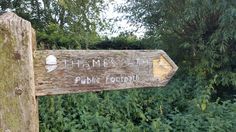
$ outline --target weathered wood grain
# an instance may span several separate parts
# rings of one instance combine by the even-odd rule
[[[32,28],[30,22],[24,20],[13,13],[5,13],[0,16],[0,80],[0,132],[38,132],[38,121],[37,104],[35,96],[34,77],[33,67],[32,44],[36,44],[34,31]]]
[[[142,50],[138,51],[132,50],[54,50],[44,50],[42,51],[36,51],[34,61],[34,62],[36,93],[37,96],[51,95],[84,92],[91,91],[112,90],[132,88],[151,87],[165,86],[167,83],[176,71],[177,67],[171,59],[167,55],[164,51],[160,50]],[[57,64],[46,65],[46,58],[50,55],[54,55],[57,59]]]

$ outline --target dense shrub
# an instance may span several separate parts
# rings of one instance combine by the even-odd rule
[[[201,131],[231,131],[236,130],[236,104],[234,100],[222,102],[219,98],[216,102],[208,102],[203,98],[207,97],[207,91],[205,96],[202,91],[205,82],[202,82],[192,77],[180,77],[179,79],[175,78],[165,87],[159,88],[127,90],[90,93],[85,93],[69,95],[65,95],[52,97],[40,97],[39,105],[40,107],[40,131],[45,132],[50,131],[54,132],[61,131],[136,131],[194,131],[192,132]]]

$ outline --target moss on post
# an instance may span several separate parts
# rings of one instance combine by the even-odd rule
[[[38,123],[37,104],[35,96],[34,79],[33,64],[32,47],[32,43],[35,43],[35,39],[34,30],[33,31],[29,22],[24,20],[13,13],[6,13],[0,16],[0,79],[0,131],[21,132],[38,132]]]

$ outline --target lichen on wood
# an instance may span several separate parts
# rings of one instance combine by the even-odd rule
[[[36,40],[31,36],[35,37],[30,23],[24,20],[13,13],[6,13],[0,16],[0,74],[1,72],[0,79],[0,131],[23,132],[33,132],[38,131],[37,103],[35,98],[34,85],[34,80],[32,52],[32,48],[31,44]],[[17,94],[16,92],[17,88],[22,89],[22,94]]]

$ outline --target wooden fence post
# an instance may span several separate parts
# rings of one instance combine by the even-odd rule
[[[19,17],[16,14],[8,12],[10,13],[5,13],[0,16],[0,132],[39,132],[38,123],[38,116],[37,103],[35,95],[34,73],[33,68],[33,45],[36,45],[35,32],[31,27],[31,23]]]

